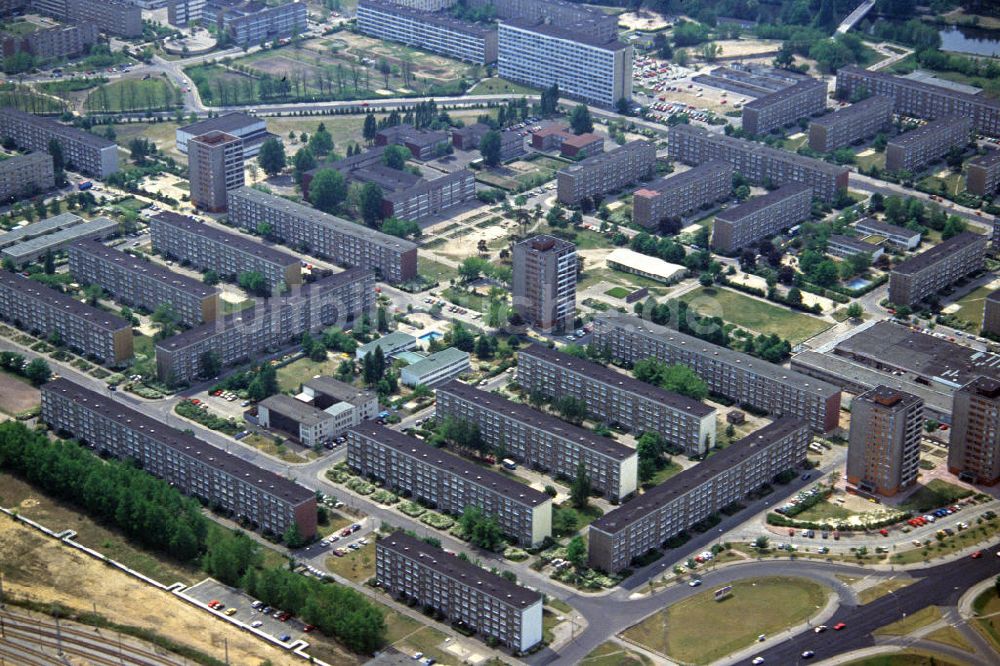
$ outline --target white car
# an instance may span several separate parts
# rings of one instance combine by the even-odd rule
[[[264,623],[260,620],[257,620],[252,623],[251,622],[251,627],[255,628],[259,628]]]
[[[694,579],[689,582],[689,586],[692,587],[696,587],[701,585],[702,581],[699,579]]]
[[[763,657],[759,656],[753,659],[751,663],[757,666],[761,665],[759,664],[764,664],[765,661]]]

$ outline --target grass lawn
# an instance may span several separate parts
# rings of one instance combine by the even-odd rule
[[[176,108],[180,98],[179,91],[166,77],[152,77],[146,80],[134,78],[122,79],[98,87],[90,93],[84,103],[84,108],[89,111],[104,112],[143,111],[171,109]]]
[[[605,294],[614,298],[623,299],[627,297],[631,292],[627,289],[623,287],[617,286],[605,291]]]
[[[715,602],[712,590],[706,590],[656,613],[639,624],[627,629],[624,635],[638,644],[668,655],[672,659],[688,663],[707,664],[754,643],[758,634],[773,634],[813,616],[826,602],[828,589],[814,582],[800,578],[784,577],[768,577],[739,581],[733,584],[733,595],[720,602]]]
[[[286,462],[293,463],[302,463],[307,462],[307,458],[291,450],[284,444],[278,444],[270,437],[254,433],[242,438],[241,443],[254,447],[266,454],[276,457]]]
[[[294,131],[297,136],[304,132],[310,136],[315,132],[319,124],[323,123],[332,136],[336,152],[343,153],[348,142],[363,142],[362,132],[364,120],[364,115],[340,115],[336,116],[327,116],[303,118],[287,117],[267,118],[268,130],[278,135],[288,143],[288,133]]]
[[[934,479],[914,492],[906,501],[898,507],[902,510],[907,510],[919,512],[924,512],[952,504],[956,501],[974,494],[970,490],[951,484],[939,479]]]
[[[33,33],[39,30],[40,26],[28,21],[13,21],[13,22],[2,24],[2,31],[9,34],[20,37]]]
[[[432,260],[423,255],[418,253],[418,273],[430,283],[434,283],[445,284],[451,280],[458,277],[458,270],[449,266]]]
[[[29,113],[42,114],[60,113],[65,110],[66,104],[61,100],[38,93],[24,85],[4,84],[0,86],[0,106],[10,106]]]
[[[827,501],[823,501],[795,516],[796,520],[815,522],[821,522],[829,520],[844,520],[856,514],[836,504]]]
[[[973,608],[976,615],[983,616],[972,622],[972,626],[990,643],[995,650],[1000,651],[1000,596],[994,588],[990,587],[982,592],[973,602]]]
[[[487,309],[488,302],[487,298],[476,293],[466,291],[462,289],[454,287],[448,287],[442,292],[442,296],[447,300],[454,304],[464,308],[478,312],[483,312]]]
[[[855,157],[855,162],[860,170],[869,171],[873,165],[883,170],[885,166],[885,151],[870,154],[860,155],[860,153],[867,153],[870,148],[863,148]]]
[[[960,307],[953,315],[963,321],[967,322],[972,326],[972,330],[978,332],[981,328],[986,298],[993,290],[987,286],[983,286],[974,290],[961,298],[956,302]]]
[[[647,485],[651,487],[659,485],[683,470],[683,469],[679,464],[672,462],[672,461],[656,472],[656,473],[650,481],[642,485]]]
[[[964,179],[961,173],[954,173],[948,169],[948,175],[942,178],[935,175],[925,177],[919,181],[918,185],[922,185],[930,189],[934,192],[940,192],[941,185],[944,184],[945,190],[948,194],[953,196],[964,190]],[[938,170],[943,167],[936,165],[934,169]]]
[[[300,384],[318,375],[334,375],[342,359],[335,356],[323,361],[314,361],[308,357],[304,357],[277,369],[276,373],[280,391],[298,390]]]
[[[859,603],[863,605],[871,602],[888,594],[904,588],[913,583],[913,579],[898,579],[894,578],[878,583],[871,587],[865,589],[858,593]]]
[[[539,90],[497,77],[482,80],[471,88],[467,94],[476,95],[502,94],[523,95],[538,94]]]
[[[559,599],[555,598],[550,598],[547,605],[565,614],[569,614],[573,612],[573,608],[563,601]]]
[[[954,627],[948,626],[934,631],[924,636],[925,639],[954,647],[964,651],[970,652],[974,651],[972,646],[964,636]]]
[[[889,624],[883,626],[873,631],[873,635],[904,636],[909,634],[916,630],[929,625],[941,619],[942,616],[940,607],[934,606],[928,606],[916,612]]]
[[[597,647],[579,663],[589,666],[644,666],[652,662],[644,655],[631,651],[624,646],[613,641],[606,641]]]
[[[326,537],[340,531],[345,527],[351,525],[354,521],[340,513],[327,507],[328,517],[328,521],[326,525],[321,524],[317,526],[317,531],[320,537]]]
[[[762,301],[728,289],[709,287],[700,287],[680,297],[686,302],[690,303],[696,299],[700,301],[696,308],[698,312],[711,315],[720,315],[726,321],[758,333],[775,334],[788,340],[794,345],[812,337],[829,328],[831,324],[815,317]]]
[[[355,582],[362,582],[372,577],[375,572],[375,540],[370,540],[368,544],[357,550],[353,551],[349,550],[347,555],[340,557],[333,555],[327,558],[326,564],[329,571]],[[338,541],[337,546],[341,545]]]
[[[696,221],[695,224],[708,229],[711,232],[713,228],[715,219],[715,214],[702,218]]]
[[[165,152],[176,152],[176,130],[180,125],[174,122],[161,122],[157,123],[120,123],[114,125],[116,143],[127,150],[129,142],[135,137],[144,137],[154,142],[159,150]]]
[[[411,655],[416,652],[423,652],[425,656],[433,657],[436,662],[448,665],[459,664],[458,659],[453,655],[437,647],[445,642],[447,637],[444,633],[428,625],[422,623],[387,606],[382,606],[383,613],[386,625],[386,644],[390,645],[404,654]]]
[[[879,655],[860,660],[849,662],[846,666],[959,666],[961,665],[943,656],[920,651],[907,651],[902,653]]]
[[[782,148],[787,151],[794,152],[808,142],[808,133],[798,132],[804,135],[794,139],[786,138],[782,143]]]

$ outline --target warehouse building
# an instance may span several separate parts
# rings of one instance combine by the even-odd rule
[[[919,128],[904,133],[890,140],[886,147],[885,169],[890,172],[904,170],[915,172],[927,165],[943,157],[953,148],[964,148],[969,141],[971,129],[971,119],[967,117],[945,116],[928,123]]]
[[[765,134],[792,124],[803,118],[823,113],[826,109],[827,85],[825,80],[808,78],[791,86],[755,99],[743,106],[742,115],[742,129],[751,135]]]
[[[912,306],[972,273],[982,270],[985,265],[985,257],[988,241],[987,237],[971,232],[963,232],[895,266],[890,273],[888,296],[890,302],[898,306]]]
[[[69,228],[83,223],[84,219],[74,214],[67,212],[29,224],[25,220],[22,226],[17,226],[7,232],[0,235],[0,249],[5,249],[22,242]]]
[[[847,147],[857,142],[873,136],[891,126],[893,114],[893,99],[883,96],[871,96],[846,108],[811,121],[809,128],[809,145],[811,149],[824,153]]]
[[[611,269],[640,276],[666,284],[672,284],[686,277],[689,273],[688,269],[682,265],[670,263],[656,257],[640,253],[624,247],[617,247],[605,259],[607,266]]]
[[[679,219],[692,214],[705,207],[725,199],[731,194],[733,169],[729,163],[722,161],[710,161],[681,173],[663,177],[644,185],[633,194],[633,221],[647,228],[655,228],[661,221],[669,219]]]
[[[731,254],[791,227],[809,218],[812,211],[813,190],[809,186],[795,182],[790,182],[762,196],[753,198],[740,205],[724,210],[717,214],[713,225],[712,246],[716,251]]]
[[[634,140],[611,150],[588,158],[576,164],[560,169],[557,173],[557,194],[560,202],[569,205],[576,205],[584,198],[608,193],[622,188],[629,184],[653,176],[656,159],[656,149],[652,143],[644,140]]]
[[[118,170],[118,147],[115,142],[75,127],[64,125],[52,119],[33,115],[8,107],[0,109],[0,137],[11,140],[22,149],[42,153],[48,153],[50,141],[54,139],[61,145],[66,169],[79,171],[97,178],[105,178]]]

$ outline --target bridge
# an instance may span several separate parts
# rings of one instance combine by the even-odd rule
[[[844,19],[836,29],[836,34],[842,34],[846,33],[854,27],[872,8],[876,4],[876,0],[864,0],[861,4]]]

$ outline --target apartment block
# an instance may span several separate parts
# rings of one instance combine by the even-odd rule
[[[405,7],[422,11],[431,12],[435,12],[453,7],[457,0],[391,0],[394,4]]]
[[[575,134],[568,137],[562,142],[560,150],[562,155],[574,159],[582,159],[604,153],[604,137],[593,133],[584,133],[577,135]]]
[[[1000,186],[1000,150],[988,150],[985,155],[978,156],[969,161],[966,174],[966,188],[970,193],[984,197],[992,197]]]
[[[710,391],[744,405],[748,405],[774,415],[791,415],[803,419],[816,432],[828,432],[838,427],[841,391],[835,386],[750,356],[629,315],[611,314],[599,316],[595,321],[593,343],[600,349],[607,349],[613,358],[628,364],[651,357],[668,364],[687,365],[706,382]]]
[[[847,190],[849,169],[760,144],[710,132],[704,128],[685,124],[670,128],[668,135],[668,148],[671,158],[695,166],[712,160],[722,160],[730,163],[735,171],[740,173],[755,185],[775,184],[779,186],[794,182],[809,186],[813,189],[813,196],[828,202],[832,201],[839,190]]]
[[[268,132],[265,119],[239,112],[233,112],[212,118],[208,118],[186,126],[178,128],[175,133],[177,149],[183,154],[188,154],[188,142],[196,137],[217,132],[221,132],[241,139],[243,144],[243,152],[244,158],[250,158],[258,155],[262,144],[269,138],[275,138],[274,134]]]
[[[498,32],[498,69],[500,77],[540,88],[547,88],[557,83],[561,94],[611,109],[622,99],[631,100],[632,90],[633,46],[618,41],[616,34],[606,37],[587,31],[579,31],[556,24],[539,22],[518,18],[513,18],[500,21]]]
[[[328,376],[318,376],[303,382],[300,393],[296,397],[320,409],[327,409],[335,405],[347,405],[353,413],[351,426],[356,425],[362,421],[375,418],[379,411],[378,395],[372,391],[359,389],[350,384],[345,383]]]
[[[273,5],[257,0],[251,0],[235,2],[231,0],[209,0],[202,11],[201,21],[205,27],[213,28],[219,32],[225,32],[233,43],[243,47],[260,45],[265,42],[282,38],[288,38],[305,33],[307,26],[307,14],[306,3],[299,0]]]
[[[21,149],[47,153],[50,141],[54,138],[60,144],[67,169],[79,171],[98,178],[105,178],[118,170],[118,145],[112,141],[80,129],[62,124],[52,119],[32,115],[9,107],[0,109],[0,138],[10,138]]]
[[[440,549],[400,531],[376,541],[375,581],[378,585],[400,600],[413,600],[420,606],[432,608],[444,614],[448,622],[458,622],[516,652],[526,652],[542,641],[542,595],[456,557],[449,556]]]
[[[826,110],[827,84],[825,80],[808,78],[791,86],[755,99],[744,105],[742,113],[742,129],[752,135],[765,134],[796,122],[801,118],[822,114]]]
[[[636,557],[663,546],[667,541],[730,504],[742,500],[751,492],[772,481],[776,475],[805,461],[808,445],[811,439],[808,424],[796,418],[782,417],[703,461],[694,467],[680,473],[593,522],[589,529],[588,560],[591,567],[612,573],[626,569]]]
[[[15,267],[21,268],[30,263],[41,259],[50,253],[57,253],[66,249],[78,241],[88,239],[107,239],[118,235],[120,227],[117,221],[102,217],[78,224],[71,225],[50,233],[35,235],[15,243],[0,251],[0,257],[13,263]]]
[[[866,98],[848,107],[812,120],[809,126],[809,145],[813,150],[824,153],[847,147],[866,138],[875,136],[879,132],[891,126],[894,102],[890,97],[875,95]]]
[[[921,241],[921,233],[902,227],[878,221],[873,218],[865,217],[855,223],[855,229],[861,234],[880,236],[886,239],[885,243],[899,249],[912,251],[918,247]]]
[[[880,246],[865,241],[854,237],[838,234],[831,234],[828,239],[826,253],[832,256],[840,258],[846,258],[858,255],[865,254],[869,255],[871,261],[877,261],[884,253],[884,249]]]
[[[888,296],[890,302],[898,306],[912,306],[968,275],[984,268],[988,238],[972,232],[964,232],[945,241],[897,265],[890,273]]]
[[[227,191],[245,186],[243,141],[239,138],[222,132],[215,131],[191,139],[188,143],[188,151],[190,194],[191,202],[198,208],[212,212],[223,212],[227,209]]]
[[[618,502],[635,492],[637,487],[637,455],[633,449],[539,411],[455,380],[436,388],[436,410],[439,418],[450,418],[477,424],[482,440],[497,450],[525,465],[559,478],[575,479],[580,463],[584,465],[593,489],[607,497],[611,502]]]
[[[480,64],[494,63],[497,58],[497,29],[454,18],[447,14],[440,14],[410,8],[385,0],[363,0],[357,6],[357,27],[360,33],[383,39],[403,43],[460,60]]]
[[[915,483],[917,478],[924,419],[924,401],[918,397],[900,390],[881,385],[856,397],[851,404],[852,413],[846,474],[847,481],[862,490],[886,496],[892,496]]]
[[[374,424],[365,423],[348,431],[347,465],[362,475],[379,480],[387,487],[452,515],[461,515],[467,506],[479,507],[485,515],[493,517],[504,532],[525,547],[537,545],[551,535],[552,502],[550,497],[526,485],[396,431]]]
[[[836,95],[844,99],[874,95],[890,97],[894,100],[894,112],[901,115],[927,119],[935,119],[950,115],[965,117],[972,120],[972,125],[976,132],[990,136],[1000,136],[1000,102],[987,96],[970,94],[947,87],[935,85],[878,71],[872,71],[853,65],[838,69],[836,80]]]
[[[17,199],[27,199],[37,194],[46,192],[55,187],[53,159],[47,152],[34,152],[26,155],[12,157],[0,162],[0,200],[5,202]]]
[[[141,8],[126,0],[33,0],[31,7],[36,12],[50,16],[60,21],[74,24],[93,23],[100,31],[127,38],[139,37],[142,33],[142,23]]]
[[[58,336],[65,345],[81,354],[98,360],[103,363],[117,364],[129,360],[133,354],[133,337],[131,325],[123,319],[86,304],[68,295],[18,274],[2,271],[0,275],[0,317],[17,328],[44,338]]]
[[[247,187],[230,191],[228,205],[230,222],[246,230],[255,230],[260,222],[271,224],[274,233],[287,245],[343,266],[358,266],[377,271],[382,280],[395,283],[410,281],[417,276],[417,246],[412,242],[373,230],[294,202]]]
[[[169,483],[182,492],[224,509],[236,520],[248,520],[261,532],[282,535],[294,523],[304,539],[316,535],[317,506],[314,492],[279,475],[245,461],[180,430],[173,429],[145,414],[105,395],[62,378],[43,385],[41,392],[41,418],[54,430],[65,433],[93,448],[96,453],[110,455],[123,460],[133,460],[144,471]]]
[[[173,26],[184,27],[201,20],[206,3],[206,0],[168,0],[167,6],[168,12],[168,23]]]
[[[462,204],[476,199],[475,174],[466,168],[428,180],[409,173],[381,166],[376,166],[371,168],[353,172],[351,177],[367,182],[377,182],[383,189],[382,214],[386,217],[397,217],[408,220],[417,221],[433,215],[437,215]]]
[[[562,26],[574,31],[587,33],[600,40],[610,40],[618,35],[618,22],[616,16],[606,14],[598,9],[565,0],[466,0],[469,7],[480,9],[492,8],[499,20],[512,19],[522,19]]]
[[[983,333],[987,333],[996,336],[1000,336],[1000,290],[996,290],[989,293],[985,300],[984,312],[981,329]]]
[[[644,178],[650,178],[654,171],[656,159],[656,149],[652,143],[644,140],[634,140],[611,150],[585,159],[579,163],[560,169],[557,173],[557,193],[559,201],[568,205],[578,204],[583,198],[606,194]]]
[[[915,172],[934,161],[945,156],[952,147],[963,148],[969,141],[971,129],[971,119],[967,117],[945,116],[928,123],[919,128],[904,133],[890,140],[886,147],[886,170],[892,172],[903,170]]]
[[[4,33],[0,38],[0,49],[5,57],[20,53],[28,53],[44,60],[72,57],[83,53],[98,40],[98,28],[94,23],[87,22],[77,25],[63,26],[41,29],[25,35],[15,35]]]
[[[274,289],[283,284],[290,287],[302,283],[300,260],[294,256],[247,237],[221,230],[213,225],[193,221],[186,217],[172,212],[163,212],[149,218],[152,246],[164,256],[188,263],[201,271],[214,270],[221,276],[235,278],[245,272],[259,272],[265,279],[269,288]]]
[[[647,228],[655,228],[662,220],[682,218],[694,213],[703,207],[724,199],[731,194],[733,169],[729,163],[721,161],[711,161],[684,172],[660,178],[635,191],[633,199],[633,221]]]
[[[698,401],[638,380],[603,365],[554,350],[538,343],[518,351],[517,380],[523,390],[552,398],[571,396],[586,403],[589,417],[602,420],[605,424],[626,428],[637,436],[645,432],[653,432],[672,445],[683,448],[687,455],[703,455],[716,441],[716,410]]]
[[[170,304],[180,323],[186,326],[195,326],[202,323],[216,321],[219,309],[219,290],[200,281],[169,270],[153,262],[144,260],[108,247],[96,240],[81,240],[69,246],[69,269],[75,280],[82,284],[98,284],[117,301],[132,308],[138,308],[153,312],[160,304]]]
[[[717,214],[713,225],[712,246],[717,251],[730,254],[780,232],[797,224],[810,217],[812,209],[813,188],[797,182],[790,182],[762,196],[752,198],[744,203],[724,210]]]
[[[294,286],[286,293],[259,302],[256,306],[199,326],[159,341],[156,346],[157,371],[161,380],[171,384],[185,383],[205,374],[206,355],[211,354],[218,365],[227,366],[253,359],[262,354],[282,349],[299,339],[304,332],[313,332],[332,325],[350,329],[355,320],[374,311],[374,275],[365,269],[355,268],[309,283]]]
[[[529,325],[545,330],[564,330],[572,327],[575,314],[577,271],[577,257],[575,245],[565,240],[547,235],[538,235],[516,243],[513,248],[513,308]]]
[[[948,455],[948,470],[964,481],[985,485],[993,485],[1000,481],[1000,382],[992,378],[978,377],[955,393],[953,402],[952,425]]]

